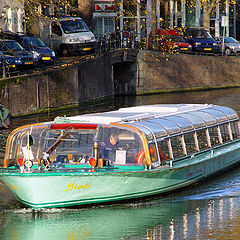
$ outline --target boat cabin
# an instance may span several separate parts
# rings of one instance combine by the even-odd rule
[[[194,155],[217,148],[237,140],[240,136],[240,131],[239,118],[236,112],[230,108],[222,106],[203,104],[180,104],[176,105],[152,105],[123,108],[116,111],[83,115],[71,117],[56,118],[53,122],[40,123],[21,127],[15,130],[9,135],[4,162],[4,168],[17,162],[19,165],[24,164],[26,168],[37,167],[42,165],[49,166],[69,164],[78,166],[91,164],[91,167],[106,167],[118,165],[125,165],[144,166],[149,169],[158,167],[171,166],[183,159],[190,158]]]

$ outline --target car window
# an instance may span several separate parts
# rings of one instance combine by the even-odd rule
[[[25,38],[23,38],[21,44],[22,45],[25,47],[28,47],[29,45],[29,41]]]
[[[198,30],[191,30],[189,35],[193,37],[194,38],[211,38],[211,36],[209,32],[205,30],[201,30],[197,29]]]
[[[62,32],[60,27],[57,22],[53,22],[51,25],[52,31],[52,33],[58,35],[58,36],[62,36]]]
[[[185,42],[183,38],[180,36],[174,35],[170,35],[169,34],[168,39],[174,42]]]
[[[226,43],[234,43],[238,41],[231,37],[225,37],[224,40]]]
[[[23,49],[20,44],[15,41],[5,41],[3,42],[2,43],[3,49],[4,51],[13,50],[23,50]]]
[[[63,29],[64,32],[67,33],[84,32],[90,31],[89,30],[89,29],[86,24],[82,19],[73,19],[75,20],[71,20],[61,21],[61,25]]]
[[[23,39],[23,44],[25,45],[29,45],[29,44],[36,47],[45,47],[45,45],[39,38],[35,37],[26,37],[24,38]]]

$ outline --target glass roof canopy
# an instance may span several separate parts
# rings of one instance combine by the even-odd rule
[[[190,130],[204,127],[214,125],[220,123],[227,122],[234,119],[238,120],[238,116],[235,111],[227,107],[218,106],[212,105],[197,105],[200,107],[196,110],[193,106],[193,108],[184,109],[179,105],[173,105],[175,106],[179,106],[178,111],[167,113],[153,114],[145,119],[131,120],[127,118],[127,124],[138,128],[146,135],[148,139],[152,139],[154,134],[156,138],[160,138],[166,136],[185,132]]]
[[[163,105],[148,105],[123,108],[116,111],[113,111],[101,113],[88,114],[67,118],[71,120],[79,122],[83,121],[91,123],[104,124],[119,123],[129,125],[137,128],[143,132],[149,140],[154,137],[159,138],[192,130],[221,123],[227,122],[231,120],[238,120],[238,115],[233,109],[223,106],[204,104],[165,104]]]

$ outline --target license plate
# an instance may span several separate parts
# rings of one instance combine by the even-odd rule
[[[188,48],[181,48],[181,50],[188,50]]]
[[[211,51],[213,49],[209,48],[204,48],[205,51]]]
[[[83,48],[83,51],[87,51],[92,49],[91,48]]]
[[[48,57],[42,57],[42,60],[50,60],[52,58]]]
[[[33,62],[25,62],[25,65],[29,65],[33,64]]]
[[[9,68],[15,68],[17,66],[15,65],[9,65]]]

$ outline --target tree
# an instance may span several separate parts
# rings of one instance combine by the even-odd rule
[[[226,5],[227,0],[200,0],[200,8],[202,9],[203,15],[203,27],[207,29],[208,31],[210,28],[210,18],[211,14],[212,14],[217,11],[216,10],[218,5],[219,5],[221,9],[221,7]],[[227,2],[230,4],[228,5],[232,5],[236,4],[235,0],[231,0]]]
[[[200,5],[202,7],[203,13],[203,27],[207,29],[208,31],[210,27],[210,17],[211,13],[215,7],[216,7],[218,3],[219,4],[221,0],[201,0]]]
[[[69,11],[75,9],[74,6],[74,0],[52,0],[48,1],[44,0],[20,0],[24,6],[25,10],[25,19],[26,21],[27,31],[37,35],[39,35],[39,18],[49,18],[54,17],[67,16]]]

